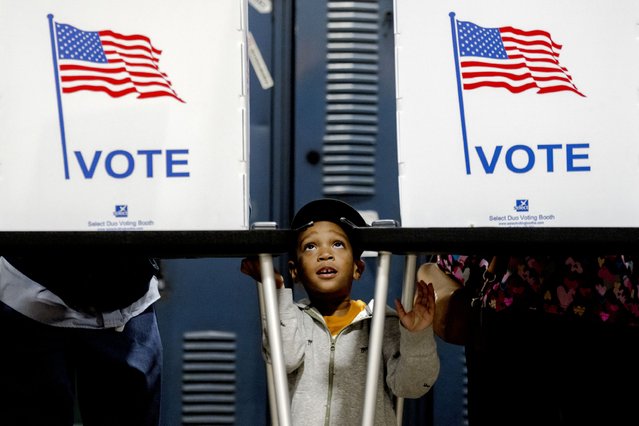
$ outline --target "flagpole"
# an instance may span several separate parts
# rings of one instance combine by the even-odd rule
[[[59,76],[56,48],[56,44],[54,36],[53,21],[53,14],[48,14],[47,16],[49,23],[51,42],[52,53],[54,69],[55,82],[56,86],[57,98],[60,126],[61,139],[65,174],[65,179],[69,180],[69,169],[68,165],[66,141],[62,106]]]
[[[457,40],[457,35],[455,19],[455,13],[450,11],[449,15],[451,20],[451,27],[456,73],[459,104],[462,132],[464,153],[467,175],[471,174],[466,128],[462,86],[459,62],[459,58]]]

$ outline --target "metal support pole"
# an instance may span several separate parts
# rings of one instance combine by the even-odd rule
[[[271,419],[271,426],[278,426],[279,424],[277,412],[276,393],[275,394],[272,363],[265,363],[268,389],[269,404]],[[263,285],[261,282],[257,282],[258,296],[260,311],[261,324],[266,324],[266,313],[264,301],[264,294]]]
[[[416,273],[416,254],[407,254],[405,258],[404,278],[401,302],[407,312],[408,311],[412,310],[413,306],[415,287]],[[403,421],[404,398],[398,397],[396,403],[397,426],[401,426]]]
[[[271,363],[266,362],[266,370],[268,385],[269,403],[271,414],[272,426],[291,426],[290,411],[290,403],[287,377],[285,367],[280,329],[279,311],[277,301],[273,259],[271,254],[259,254],[261,279],[258,283],[258,297],[262,323],[266,323],[265,333],[270,350]],[[252,225],[251,229],[277,229],[277,222],[257,222]]]
[[[264,305],[266,313],[267,335],[270,351],[270,355],[272,366],[273,380],[277,410],[277,416],[281,426],[291,426],[290,413],[290,403],[288,385],[284,362],[278,307],[277,303],[276,288],[272,255],[268,254],[260,254],[259,257],[263,287]]]
[[[383,251],[379,252],[378,267],[374,300],[373,315],[370,336],[364,408],[362,423],[363,426],[374,426],[375,407],[377,388],[377,379],[379,372],[382,350],[382,344],[384,328],[385,311],[387,298],[391,253]]]

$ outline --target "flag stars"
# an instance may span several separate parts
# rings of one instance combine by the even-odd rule
[[[484,28],[470,22],[458,21],[458,30],[461,56],[470,56],[483,57],[497,59],[507,59],[508,57],[503,45],[500,32],[498,28]]]
[[[56,27],[58,44],[58,54],[60,59],[72,59],[100,63],[108,63],[107,59],[97,32],[82,31],[69,25],[56,23]]]

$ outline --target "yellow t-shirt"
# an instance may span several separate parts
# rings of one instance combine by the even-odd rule
[[[336,335],[345,327],[352,322],[352,321],[361,311],[365,309],[366,305],[364,301],[358,300],[353,300],[350,304],[349,310],[345,315],[325,316],[324,317],[326,323],[332,336]]]

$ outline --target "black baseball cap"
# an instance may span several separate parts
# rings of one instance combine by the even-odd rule
[[[311,224],[318,221],[329,221],[338,224],[347,231],[359,227],[367,227],[368,225],[359,212],[347,203],[337,199],[327,198],[312,201],[301,207],[295,215],[291,223],[291,229],[298,231]]]
[[[356,258],[360,257],[363,251],[358,239],[354,237],[352,230],[361,227],[367,227],[369,226],[357,210],[345,202],[337,199],[327,198],[312,201],[301,207],[295,215],[291,223],[291,229],[295,232],[290,244],[289,254],[293,259],[296,253],[297,237],[299,233],[316,222],[323,221],[329,221],[337,224],[345,231],[349,238],[353,247],[353,253]]]

